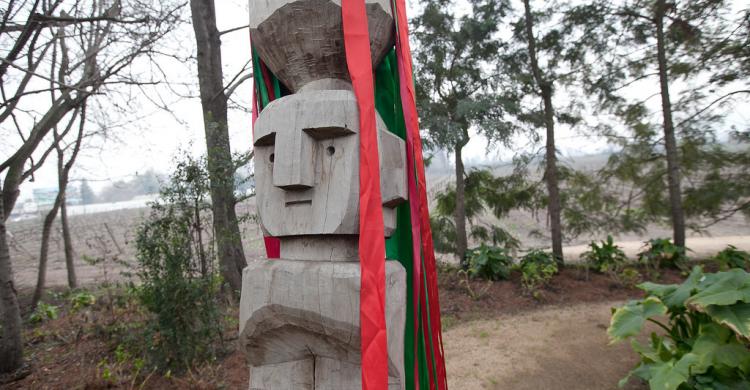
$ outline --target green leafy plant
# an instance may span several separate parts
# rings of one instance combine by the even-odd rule
[[[470,276],[490,280],[500,280],[509,278],[513,261],[512,257],[508,254],[508,250],[504,248],[486,245],[482,244],[481,246],[470,250],[468,254],[469,262],[469,267],[468,272]]]
[[[541,298],[540,288],[549,283],[554,275],[558,272],[558,266],[552,254],[539,250],[533,250],[525,255],[521,260],[519,266],[521,273],[521,281],[524,288],[536,298]]]
[[[723,270],[727,270],[734,268],[748,269],[748,265],[750,265],[750,253],[738,249],[732,245],[728,245],[727,247],[712,258],[719,264],[719,267]]]
[[[612,236],[608,234],[606,241],[603,241],[599,244],[593,241],[589,244],[590,250],[582,254],[581,257],[589,267],[600,273],[604,273],[613,272],[618,273],[627,261],[627,257],[620,247],[614,244]]]
[[[653,239],[646,242],[647,247],[643,251],[638,254],[638,259],[648,267],[654,269],[658,269],[662,267],[675,268],[684,268],[688,259],[686,254],[687,248],[675,245],[670,239],[663,238]]]
[[[664,285],[652,283],[644,283],[638,286],[646,292],[646,298],[636,300],[614,310],[608,333],[613,342],[630,339],[633,350],[640,355],[641,361],[619,385],[623,386],[633,375],[647,381],[653,390],[671,390],[750,389],[750,274],[740,269],[707,274],[697,265],[683,284],[677,285]],[[652,333],[648,344],[643,345],[634,338],[641,332],[648,321],[662,329],[663,334]]]
[[[642,276],[640,272],[636,268],[632,267],[626,267],[618,272],[612,274],[614,280],[618,283],[623,286],[631,288],[635,287],[642,280]]]
[[[153,320],[148,321],[145,331],[146,351],[154,365],[165,370],[180,370],[200,361],[215,357],[223,326],[219,296],[222,280],[217,271],[213,240],[208,235],[207,223],[208,213],[208,178],[203,162],[189,159],[179,162],[169,182],[160,192],[161,200],[152,204],[150,217],[138,228],[136,240],[138,271],[142,284],[135,291],[140,304],[153,315]]]
[[[94,305],[96,301],[96,297],[92,294],[86,291],[76,292],[71,298],[70,301],[72,306],[72,310],[75,312],[87,307]]]
[[[40,302],[33,313],[30,315],[29,320],[32,323],[41,323],[48,320],[52,320],[57,319],[59,314],[59,310],[57,306],[44,303],[45,302]]]

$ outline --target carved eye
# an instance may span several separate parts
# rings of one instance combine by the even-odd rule
[[[270,153],[269,161],[272,163],[274,163],[275,154],[273,152],[271,155]]]
[[[334,155],[336,150],[334,146],[328,146],[326,150],[328,155],[330,156]]]

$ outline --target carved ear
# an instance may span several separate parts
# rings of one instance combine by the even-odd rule
[[[384,207],[394,208],[408,199],[406,168],[406,157],[405,142],[400,138],[384,129],[385,127],[378,126],[379,142],[380,176],[382,203]]]

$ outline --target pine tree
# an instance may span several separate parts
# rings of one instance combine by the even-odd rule
[[[563,55],[581,70],[581,79],[588,92],[598,97],[598,108],[616,114],[625,128],[610,125],[600,127],[603,132],[622,149],[610,159],[602,179],[632,184],[627,199],[628,209],[637,203],[647,217],[657,221],[663,219],[671,223],[675,244],[684,246],[688,218],[693,218],[692,228],[699,228],[739,211],[747,212],[750,187],[738,181],[740,172],[747,172],[746,146],[734,153],[716,142],[724,125],[722,120],[727,111],[710,109],[714,100],[737,85],[731,82],[722,85],[720,81],[731,66],[718,64],[721,58],[739,53],[735,31],[746,27],[746,17],[733,22],[730,2],[711,0],[669,2],[662,0],[629,0],[616,4],[597,0],[573,8],[565,17],[565,34],[575,35],[578,44]]]
[[[421,126],[428,134],[427,145],[433,148],[446,150],[453,154],[455,165],[455,197],[454,222],[456,233],[455,252],[460,261],[465,258],[467,247],[467,214],[465,202],[466,175],[462,154],[463,149],[470,140],[472,132],[483,135],[492,143],[508,143],[515,127],[504,119],[507,111],[515,110],[516,100],[499,94],[497,74],[489,73],[496,63],[500,43],[496,38],[498,27],[508,8],[507,2],[500,0],[470,0],[470,12],[460,16],[456,15],[454,4],[447,0],[423,2],[424,10],[413,21],[415,29],[413,35],[418,44],[415,51],[415,78]]]
[[[95,193],[89,184],[87,179],[83,179],[81,183],[80,188],[81,201],[83,205],[87,205],[96,203],[97,198]]]

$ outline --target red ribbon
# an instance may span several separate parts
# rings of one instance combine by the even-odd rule
[[[422,145],[420,136],[413,80],[412,76],[413,72],[408,34],[405,0],[395,0],[395,15],[397,19],[397,54],[402,106],[407,133],[407,154],[413,154],[415,160],[418,197],[413,194],[412,185],[414,181],[410,178],[409,188],[412,223],[413,242],[415,246],[421,240],[427,284],[427,295],[429,299],[429,332],[425,331],[431,338],[437,373],[437,385],[433,380],[432,366],[428,364],[431,388],[447,389],[447,384],[442,337],[436,266],[429,216],[427,197]],[[421,264],[417,260],[421,258],[415,254],[414,275],[415,301],[422,302],[422,307],[427,308],[424,295],[421,290],[423,283],[421,272]],[[422,311],[423,327],[428,325],[427,311]],[[415,215],[417,209],[419,213],[419,219]],[[414,253],[418,252],[418,248],[413,248]],[[414,233],[416,225],[419,233]]]
[[[360,307],[362,390],[383,390],[388,388],[387,338],[385,318],[385,254],[383,221],[376,122],[374,102],[374,85],[367,17],[364,0],[342,0],[343,30],[347,64],[358,105],[360,117],[360,196],[359,245],[361,276]]]

